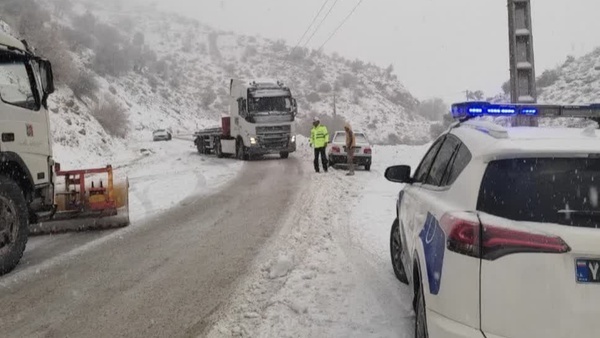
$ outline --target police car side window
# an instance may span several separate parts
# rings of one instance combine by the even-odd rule
[[[444,139],[443,137],[438,139],[430,149],[424,157],[415,173],[414,178],[414,182],[424,182],[428,174],[434,159],[438,152]]]
[[[442,181],[442,185],[449,186],[453,184],[458,177],[470,162],[472,158],[472,156],[469,150],[464,143],[461,143],[453,159],[452,159],[448,169],[443,180]]]
[[[441,185],[443,179],[451,160],[455,154],[460,142],[455,136],[449,135],[445,140],[439,151],[437,156],[434,161],[432,165],[428,176],[424,183],[428,185],[432,185],[437,186]]]

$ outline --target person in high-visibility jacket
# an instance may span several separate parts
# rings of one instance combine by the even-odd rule
[[[324,172],[328,172],[328,161],[326,155],[326,148],[329,141],[329,134],[326,126],[322,125],[319,118],[315,117],[313,121],[313,127],[311,131],[310,143],[314,150],[314,166],[316,173],[320,172],[319,165],[319,155],[321,159]]]

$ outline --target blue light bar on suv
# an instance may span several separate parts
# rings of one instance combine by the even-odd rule
[[[457,119],[462,119],[483,116],[511,116],[518,115],[548,117],[570,117],[593,118],[600,118],[600,104],[582,105],[549,105],[527,104],[496,104],[485,102],[469,101],[471,102],[465,102],[453,104],[451,110],[452,116]]]
[[[502,116],[525,115],[533,116],[538,115],[539,111],[535,105],[496,104],[494,104],[487,102],[464,102],[462,103],[457,103],[452,105],[451,113],[454,118],[459,118],[483,116]]]

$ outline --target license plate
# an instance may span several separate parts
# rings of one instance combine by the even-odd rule
[[[361,149],[360,147],[356,147],[355,146],[354,151],[355,154],[360,153],[360,149]],[[348,150],[347,147],[344,147],[344,150],[347,154]]]
[[[582,283],[600,283],[600,260],[584,259],[576,259],[576,276],[577,282]]]

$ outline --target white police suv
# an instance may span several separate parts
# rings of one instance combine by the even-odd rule
[[[506,128],[493,123],[469,118],[484,115],[525,115],[583,117],[600,117],[600,106],[540,106],[500,105],[478,102],[452,105],[452,114],[461,121],[436,140],[412,175],[409,166],[395,166],[387,169],[385,175],[388,180],[405,184],[398,198],[397,217],[392,227],[390,244],[393,268],[399,280],[410,285],[414,291],[413,305],[416,313],[415,337],[450,338],[458,337],[501,338],[600,337],[600,133],[594,129],[518,127]]]

